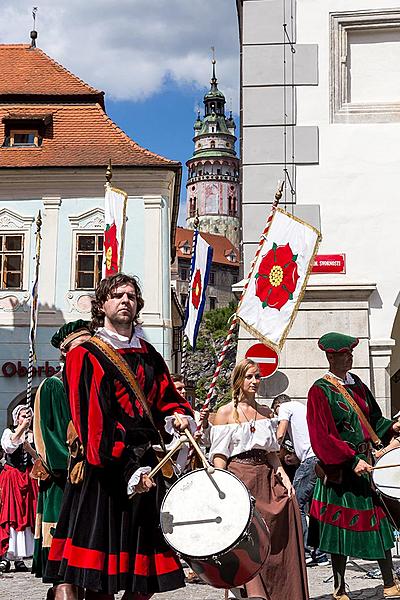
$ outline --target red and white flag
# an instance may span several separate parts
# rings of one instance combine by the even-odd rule
[[[281,209],[277,209],[272,220],[271,225],[249,279],[248,285],[238,309],[237,314],[245,328],[262,342],[275,350],[280,351],[288,334],[302,300],[313,263],[321,238],[320,231]]]
[[[103,268],[102,273],[103,277],[108,277],[121,271],[123,260],[126,214],[127,194],[123,191],[106,185],[105,200],[105,219],[104,242]]]

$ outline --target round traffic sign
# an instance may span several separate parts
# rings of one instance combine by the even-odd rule
[[[261,343],[257,343],[250,347],[246,352],[245,357],[250,359],[254,361],[259,366],[260,372],[262,377],[268,377],[274,374],[278,368],[279,364],[279,358],[277,352],[265,345]]]

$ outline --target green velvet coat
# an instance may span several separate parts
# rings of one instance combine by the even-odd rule
[[[32,570],[37,577],[42,577],[44,582],[47,582],[44,574],[52,538],[58,519],[66,480],[68,459],[68,449],[66,444],[68,424],[70,420],[70,411],[68,401],[62,381],[56,375],[45,380],[38,389],[35,400],[34,417],[34,436],[37,450],[51,471],[52,477],[46,481],[41,481],[39,485]]]
[[[340,485],[329,484],[325,485],[318,479],[315,489],[310,514],[320,522],[320,549],[326,552],[367,559],[380,559],[385,557],[385,552],[394,546],[392,527],[372,487],[369,475],[357,476],[353,470],[359,459],[367,460],[367,456],[370,439],[368,432],[362,425],[354,409],[331,383],[322,378],[314,383],[308,395],[307,418],[312,446],[315,453],[322,463],[341,467],[344,479]],[[350,374],[349,383],[344,386],[367,417],[372,427],[380,438],[386,442],[390,439],[392,422],[382,416],[381,410],[371,392],[356,375]]]

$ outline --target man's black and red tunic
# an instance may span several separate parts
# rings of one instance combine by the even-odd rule
[[[161,475],[156,477],[157,486],[147,493],[139,494],[129,501],[127,493],[127,482],[139,466],[153,466],[158,462],[151,445],[159,443],[158,435],[144,412],[140,403],[118,378],[118,371],[111,367],[99,350],[89,343],[81,345],[68,353],[66,361],[65,382],[71,409],[72,419],[85,451],[85,470],[83,482],[79,485],[67,484],[60,516],[51,547],[45,576],[52,580],[70,583],[92,590],[110,594],[125,590],[150,594],[176,589],[184,585],[183,572],[177,557],[164,541],[159,524],[160,507],[165,491],[165,485]],[[135,336],[125,344],[103,328],[100,336],[113,344],[128,362],[145,394],[155,423],[163,430],[165,417],[175,412],[192,415],[190,406],[177,392],[162,357],[150,344]]]

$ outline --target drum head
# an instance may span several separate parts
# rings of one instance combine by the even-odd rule
[[[372,479],[377,489],[383,494],[391,498],[400,499],[400,467],[398,466],[391,467],[390,465],[400,465],[400,448],[396,448],[388,452],[378,459],[375,467],[387,466],[387,468],[378,469],[373,471]]]
[[[228,550],[238,541],[247,528],[252,516],[252,507],[250,494],[245,486],[237,477],[225,470],[218,469],[212,474],[208,474],[205,469],[199,469],[183,476],[168,490],[162,505],[160,518],[162,530],[166,540],[171,547],[181,554],[195,558],[206,558]]]

